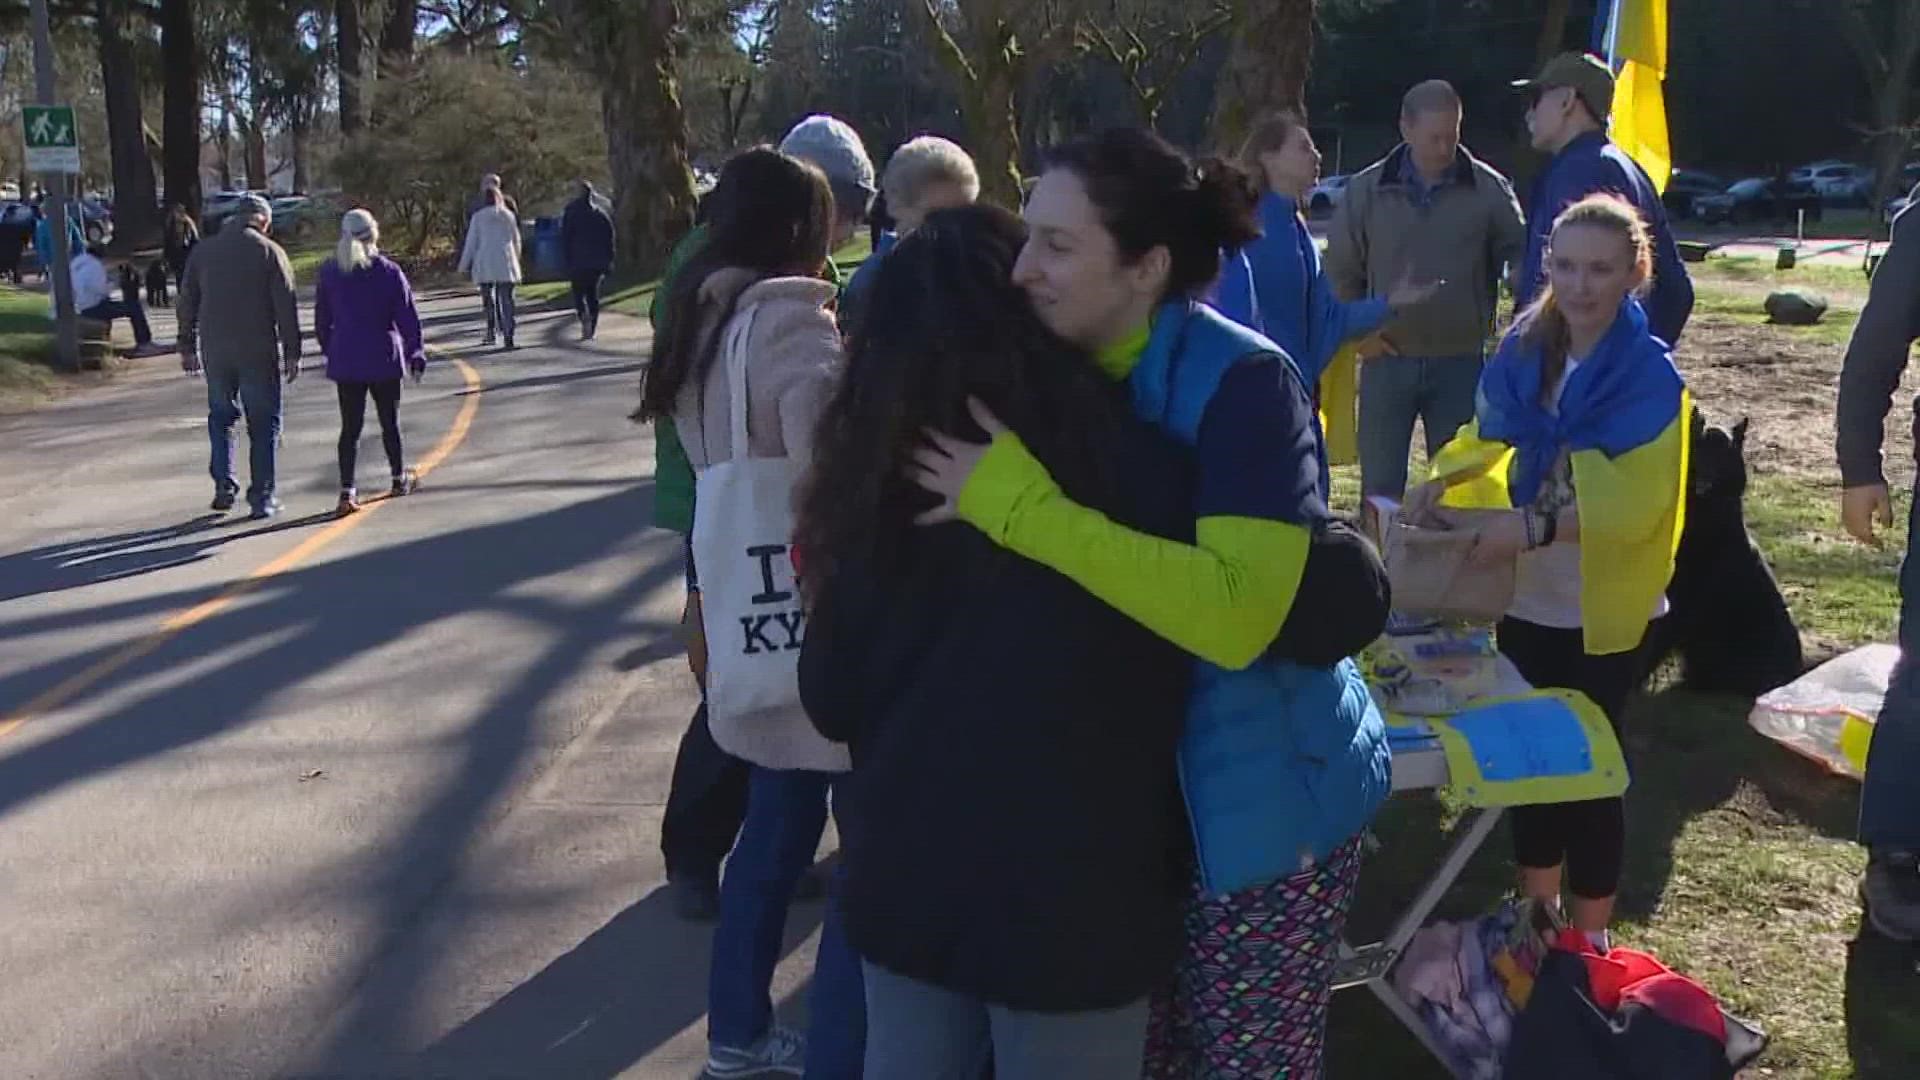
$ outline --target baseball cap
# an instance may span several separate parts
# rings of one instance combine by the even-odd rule
[[[843,121],[829,115],[813,115],[802,120],[791,129],[778,147],[781,152],[809,162],[821,169],[833,189],[835,199],[863,216],[868,213],[876,192],[875,169],[861,139],[855,130]]]
[[[1590,54],[1568,52],[1556,56],[1547,63],[1536,78],[1517,80],[1512,83],[1515,88],[1531,90],[1572,87],[1602,121],[1610,113],[1616,80],[1604,60]]]

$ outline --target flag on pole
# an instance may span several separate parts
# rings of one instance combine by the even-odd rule
[[[1612,0],[1596,9],[1596,46],[1616,73],[1616,86],[1611,116],[1610,138],[1647,172],[1656,189],[1663,192],[1672,172],[1672,160],[1662,86],[1667,69],[1668,23],[1667,0]]]

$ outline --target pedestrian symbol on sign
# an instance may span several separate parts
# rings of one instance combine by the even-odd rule
[[[28,171],[36,173],[79,173],[80,167],[74,114],[71,106],[25,106],[22,111]]]

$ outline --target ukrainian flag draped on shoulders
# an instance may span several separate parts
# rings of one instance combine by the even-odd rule
[[[1470,508],[1524,507],[1532,503],[1562,447],[1569,449],[1580,525],[1581,599],[1586,651],[1597,656],[1625,652],[1638,646],[1647,622],[1671,578],[1684,519],[1684,494],[1690,449],[1689,396],[1666,343],[1651,334],[1643,307],[1629,296],[1609,332],[1566,378],[1556,413],[1544,405],[1542,350],[1526,339],[1524,325],[1511,330],[1482,374],[1476,418],[1435,456],[1431,476],[1447,485],[1442,505]]]

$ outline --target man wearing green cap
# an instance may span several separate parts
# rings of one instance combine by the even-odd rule
[[[1533,148],[1553,157],[1532,184],[1527,211],[1528,239],[1524,263],[1515,285],[1516,307],[1523,310],[1533,301],[1544,279],[1544,255],[1555,218],[1571,204],[1596,193],[1614,193],[1635,205],[1653,234],[1655,264],[1653,282],[1644,302],[1653,333],[1670,345],[1677,342],[1695,302],[1691,279],[1679,255],[1659,193],[1643,169],[1607,137],[1604,127],[1614,96],[1614,76],[1604,61],[1590,55],[1566,52],[1549,61],[1536,78],[1513,84],[1531,95],[1526,121]]]

